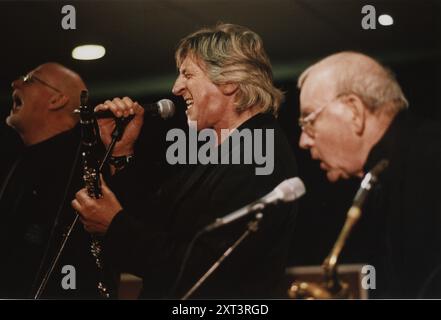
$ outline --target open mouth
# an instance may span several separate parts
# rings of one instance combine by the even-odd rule
[[[21,98],[18,94],[14,92],[12,96],[13,102],[13,110],[18,110],[22,107],[23,103],[23,102]]]
[[[186,104],[187,106],[187,110],[191,108],[192,107],[194,102],[193,103],[193,99],[189,98],[190,99],[185,99]]]

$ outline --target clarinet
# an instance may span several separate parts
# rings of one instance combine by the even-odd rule
[[[83,179],[88,195],[93,198],[98,199],[102,197],[100,179],[100,161],[98,156],[97,149],[99,138],[99,131],[93,108],[87,104],[88,96],[88,91],[82,91],[81,93],[80,120],[82,139]],[[109,287],[105,284],[104,275],[104,268],[101,255],[102,251],[101,241],[99,240],[97,236],[91,235],[91,241],[90,250],[95,262],[98,273],[98,279],[97,288],[101,297],[106,298],[111,298],[111,293]]]
[[[97,149],[99,138],[99,128],[95,117],[93,108],[87,105],[88,95],[88,91],[81,91],[81,105],[77,112],[80,116],[81,140],[81,147],[83,170],[83,179],[88,195],[93,198],[98,199],[102,197],[100,179],[100,161],[98,157]],[[115,295],[106,284],[104,268],[101,256],[102,248],[100,241],[97,237],[92,235],[91,238],[90,251],[95,261],[98,277],[97,289],[100,296],[107,299]],[[34,299],[39,299],[44,291],[57,263],[72,232],[77,223],[79,216],[77,212],[73,221],[68,227],[63,235],[62,241],[56,254],[51,261],[50,265],[43,278],[34,296]]]

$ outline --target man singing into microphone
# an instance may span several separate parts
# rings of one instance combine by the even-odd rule
[[[75,159],[79,160],[78,148],[80,141],[80,132],[77,124],[79,119],[72,111],[80,105],[80,92],[86,89],[85,83],[77,73],[57,63],[49,62],[36,67],[24,76],[15,79],[11,84],[13,105],[0,136],[3,151],[0,162],[0,298],[13,298],[18,299],[33,298],[43,275],[49,264],[48,258],[55,254],[58,244],[66,226],[70,224],[75,215],[69,204],[70,198],[82,184],[80,165],[76,165]],[[64,299],[98,298],[96,266],[89,249],[90,237],[80,226],[73,230],[71,238],[54,269],[53,273],[40,297]],[[66,265],[74,267],[76,273],[75,290],[63,288],[62,283],[65,274],[63,270]]]
[[[143,298],[181,297],[240,236],[245,231],[252,216],[248,216],[209,233],[204,234],[196,241],[180,281],[176,281],[188,245],[197,232],[215,220],[267,194],[282,181],[296,175],[296,164],[290,147],[275,119],[283,94],[272,84],[272,70],[261,39],[256,33],[244,27],[228,24],[222,24],[212,28],[202,29],[184,38],[180,43],[175,55],[179,73],[172,92],[186,101],[188,123],[199,131],[210,128],[215,132],[220,149],[230,137],[221,135],[222,129],[242,131],[248,129],[272,130],[274,141],[267,141],[261,147],[268,152],[265,145],[273,143],[274,170],[268,175],[256,175],[256,164],[208,164],[186,165],[180,173],[162,186],[157,196],[153,200],[144,202],[145,209],[140,212],[129,212],[122,198],[130,198],[130,193],[140,194],[138,190],[130,190],[130,181],[137,178],[136,159],[123,170],[115,172],[113,188],[118,197],[104,184],[103,190],[104,198],[97,200],[91,199],[84,190],[79,191],[71,204],[79,212],[86,231],[105,235],[105,253],[108,263],[122,271],[134,273],[142,277],[144,282]],[[205,283],[190,298],[263,298],[273,297],[284,271],[293,226],[295,207],[290,203],[266,210],[258,231],[245,240]],[[120,157],[131,156],[134,152],[133,148],[143,122],[143,109],[127,97],[122,99],[117,98],[98,106],[95,110],[110,110],[117,116],[136,115],[129,124],[121,141],[116,145],[113,155]],[[100,120],[100,128],[103,142],[109,145],[112,120]],[[146,195],[130,201],[140,201],[146,199]],[[241,160],[246,154],[246,148],[241,150]]]
[[[362,177],[382,159],[389,159],[389,166],[380,177],[380,184],[370,193],[361,221],[353,233],[363,230],[363,246],[357,247],[357,251],[365,254],[362,262],[369,262],[377,269],[376,289],[369,294],[375,297],[441,297],[441,205],[440,198],[441,164],[441,137],[440,124],[418,118],[407,109],[408,103],[399,85],[391,73],[373,59],[360,53],[342,52],[327,57],[307,69],[299,78],[301,116],[299,121],[302,131],[299,143],[302,148],[310,150],[312,158],[321,161],[321,168],[327,172],[328,179],[332,181],[353,176]]]

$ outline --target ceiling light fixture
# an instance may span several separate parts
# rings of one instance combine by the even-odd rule
[[[381,25],[385,26],[389,26],[393,24],[393,19],[390,15],[386,14],[383,14],[378,17],[378,21]]]
[[[91,44],[87,45],[84,45],[78,46],[72,50],[72,56],[74,59],[81,60],[94,60],[102,58],[105,55],[106,51],[104,47],[100,45],[95,45]]]

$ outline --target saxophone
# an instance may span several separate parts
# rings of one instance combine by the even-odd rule
[[[93,108],[87,105],[88,95],[88,91],[81,91],[81,105],[79,109],[82,140],[83,179],[87,192],[90,197],[98,199],[102,197],[100,179],[100,162],[97,151],[96,151],[99,139],[99,131]],[[98,291],[101,297],[106,298],[111,298],[111,293],[109,287],[105,284],[104,275],[104,268],[101,255],[102,249],[101,242],[97,236],[91,235],[91,241],[90,250],[95,262],[96,267],[98,271],[98,276],[99,280],[97,284]]]
[[[343,248],[353,228],[361,217],[363,205],[369,192],[377,182],[379,174],[388,166],[389,161],[384,159],[377,163],[371,171],[366,174],[357,193],[354,198],[353,203],[348,211],[345,223],[331,251],[322,264],[323,274],[323,281],[320,283],[294,281],[288,291],[288,296],[293,299],[348,299],[353,298],[349,289],[348,283],[341,281],[338,272],[338,259]]]

